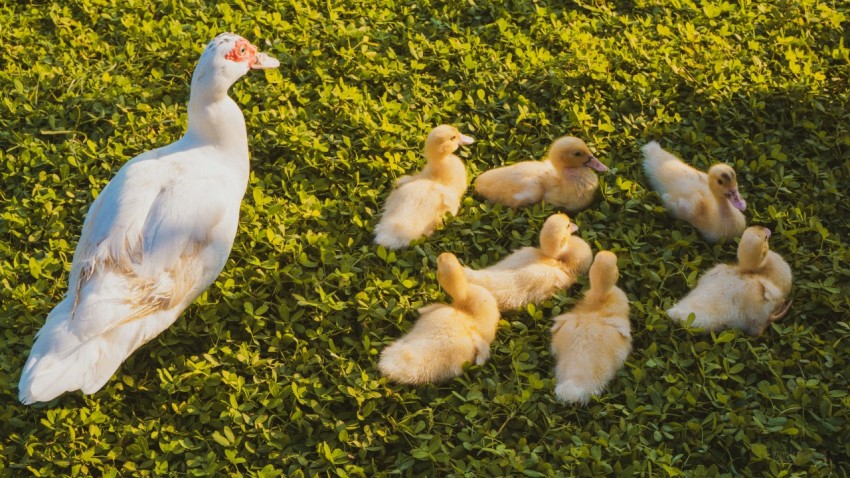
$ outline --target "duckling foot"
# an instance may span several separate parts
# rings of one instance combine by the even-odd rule
[[[768,323],[774,322],[780,319],[786,315],[789,310],[791,306],[793,301],[789,300],[783,305],[779,308],[774,311],[768,318]]]
[[[793,301],[788,301],[779,307],[769,316],[759,332],[756,336],[761,337],[766,331],[772,323],[777,321],[786,315],[789,310],[791,306]]]

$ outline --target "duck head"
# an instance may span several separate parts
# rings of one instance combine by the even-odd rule
[[[547,218],[540,232],[540,246],[541,250],[546,257],[557,258],[567,252],[568,247],[568,243],[572,233],[576,232],[578,228],[570,219],[566,214],[553,214]]]
[[[603,172],[609,169],[595,157],[589,149],[585,142],[579,138],[570,136],[564,136],[554,141],[550,147],[548,154],[549,161],[559,170],[570,168],[575,168],[588,167],[597,171]]]
[[[216,98],[225,95],[230,86],[252,69],[265,69],[276,68],[281,64],[278,60],[264,53],[258,52],[256,47],[243,37],[229,32],[220,34],[210,41],[201,56],[193,74],[192,83],[192,93]]]
[[[751,226],[746,229],[743,234],[738,246],[738,266],[744,272],[752,272],[758,270],[764,263],[767,257],[769,249],[768,239],[770,238],[772,232],[768,229],[760,226]]]
[[[439,159],[453,153],[458,149],[460,145],[469,145],[475,142],[473,138],[462,134],[454,127],[450,125],[440,125],[432,130],[427,136],[425,144],[425,155],[427,159]]]
[[[718,164],[711,167],[708,172],[709,188],[716,197],[724,197],[731,203],[733,207],[742,211],[746,209],[746,204],[739,193],[735,171],[727,165],[723,164]]]

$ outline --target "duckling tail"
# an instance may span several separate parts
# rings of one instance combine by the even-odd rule
[[[392,344],[382,352],[378,366],[383,375],[396,382],[417,385],[438,382],[460,375],[462,371],[460,364],[455,364],[444,352],[436,341],[432,339],[427,341],[406,342],[402,341]]]
[[[419,227],[403,221],[382,221],[375,227],[375,243],[383,246],[389,249],[398,249],[406,247],[413,241],[424,235],[424,231]]]
[[[572,380],[567,380],[555,386],[555,392],[556,396],[560,401],[568,403],[576,403],[583,404],[588,402],[593,392],[593,391],[583,387],[578,383]]]

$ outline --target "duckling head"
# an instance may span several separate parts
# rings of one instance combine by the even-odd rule
[[[758,270],[764,263],[767,257],[769,249],[768,240],[771,235],[771,230],[760,226],[751,226],[746,229],[743,234],[738,246],[738,266],[742,272],[752,272]]]
[[[468,283],[463,269],[455,255],[451,253],[446,252],[439,255],[437,261],[437,281],[456,302],[462,302],[466,301],[468,294]]]
[[[615,285],[618,279],[619,274],[617,264],[617,258],[615,254],[609,251],[599,251],[596,255],[589,271],[589,275],[590,289],[587,295],[599,298],[604,297]]]
[[[589,149],[585,142],[579,138],[570,136],[564,136],[554,141],[550,147],[548,157],[551,163],[559,170],[570,168],[575,168],[588,167],[595,170],[603,172],[609,169],[597,159]]]
[[[742,211],[746,209],[746,204],[739,193],[735,171],[727,165],[723,164],[718,164],[711,167],[708,172],[709,182],[709,188],[716,197],[724,197],[729,200],[732,206]]]
[[[474,139],[468,136],[462,134],[454,127],[450,125],[442,125],[433,129],[428,135],[425,142],[425,155],[428,160],[437,159],[441,159],[451,154],[457,150],[460,145],[469,145],[473,143]]]
[[[549,216],[541,229],[540,236],[540,249],[546,257],[553,258],[557,258],[567,252],[568,242],[572,233],[576,232],[578,228],[570,219],[567,215],[558,213]]]

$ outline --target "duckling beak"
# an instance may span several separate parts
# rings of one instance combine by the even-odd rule
[[[570,234],[575,233],[579,230],[578,226],[574,223],[570,222],[569,227],[569,229],[568,227]]]
[[[770,229],[766,228],[764,228],[765,233],[766,237],[766,239],[769,239],[771,237],[772,233]]]
[[[460,135],[459,145],[469,145],[474,143],[474,139],[472,137],[461,134]]]
[[[742,198],[737,188],[729,190],[726,194],[727,198],[734,207],[742,211],[746,210],[746,203]]]
[[[253,61],[250,66],[251,69],[269,69],[276,68],[280,66],[280,62],[276,59],[272,57],[265,53],[257,53]]]
[[[584,166],[588,167],[597,171],[603,172],[608,171],[608,167],[601,163],[595,156],[590,156],[588,160],[584,164]]]

